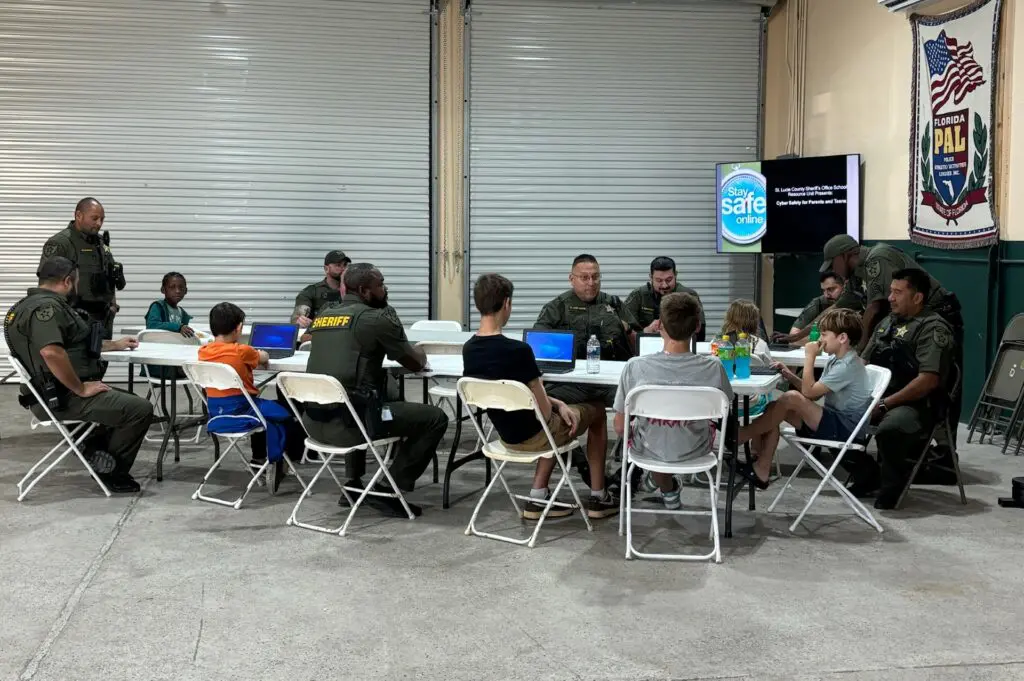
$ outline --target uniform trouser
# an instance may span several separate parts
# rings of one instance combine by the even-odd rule
[[[906,483],[910,470],[908,459],[912,461],[917,459],[925,446],[934,424],[927,405],[910,406],[905,405],[893,408],[886,413],[878,425],[875,435],[878,451],[882,490],[894,491],[901,490]]]
[[[113,474],[128,474],[153,419],[153,407],[149,401],[139,396],[117,389],[113,389],[85,399],[69,394],[67,407],[54,413],[60,420],[78,420],[101,424],[84,443],[83,449],[88,451],[103,450],[108,452],[117,460]],[[39,405],[32,407],[32,411],[40,420],[48,417]]]
[[[429,465],[448,426],[448,416],[439,408],[431,405],[401,402],[390,402],[385,405],[391,412],[392,420],[383,422],[383,433],[378,434],[378,438],[393,437],[401,438],[393,457],[390,472],[399,488],[404,491],[413,491],[416,481]],[[341,417],[339,412],[338,416],[327,421],[320,421],[310,418],[308,413],[303,415],[303,422],[312,437],[324,443],[343,447],[357,445],[365,441],[358,427],[347,427]],[[347,476],[354,479],[361,478],[365,473],[366,452],[356,452],[346,457]]]
[[[88,313],[90,321],[102,324],[104,328],[104,339],[109,340],[113,338],[113,329],[114,315],[109,315],[105,313],[100,313],[89,309]],[[97,379],[102,380],[107,370],[107,362],[100,362],[101,372]]]

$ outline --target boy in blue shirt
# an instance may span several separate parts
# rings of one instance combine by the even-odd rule
[[[774,365],[794,388],[768,406],[760,418],[739,430],[739,442],[751,441],[758,453],[753,465],[742,466],[737,470],[760,489],[767,488],[772,463],[780,437],[779,425],[784,421],[796,427],[798,436],[837,441],[847,441],[871,402],[871,383],[865,366],[854,349],[860,342],[863,328],[860,314],[849,309],[832,308],[823,315],[818,323],[822,339],[805,345],[805,360],[802,379],[780,363]],[[821,350],[831,355],[819,380],[813,379],[815,359]],[[815,401],[823,397],[824,407]]]

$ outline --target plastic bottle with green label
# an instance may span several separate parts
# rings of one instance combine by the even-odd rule
[[[734,347],[728,335],[724,335],[718,340],[717,349],[717,355],[722,364],[728,378],[731,379],[735,377],[734,360]]]
[[[738,379],[746,379],[751,377],[751,342],[747,333],[740,333],[734,348],[734,357],[735,377]]]
[[[817,322],[812,324],[809,336],[809,342],[818,342],[820,339],[820,333]]]

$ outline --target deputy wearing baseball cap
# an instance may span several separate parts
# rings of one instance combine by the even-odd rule
[[[297,324],[302,328],[308,329],[320,310],[332,303],[340,302],[345,292],[343,282],[343,277],[347,267],[351,263],[351,259],[342,250],[332,250],[327,253],[324,259],[324,279],[302,289],[296,297],[291,322]]]

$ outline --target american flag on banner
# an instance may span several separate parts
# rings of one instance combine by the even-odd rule
[[[929,40],[923,44],[930,74],[931,100],[933,113],[938,113],[943,106],[952,99],[954,105],[959,105],[967,95],[985,83],[982,68],[975,59],[973,45],[970,41],[960,46],[957,40],[948,36],[945,31],[941,31],[935,40]]]

